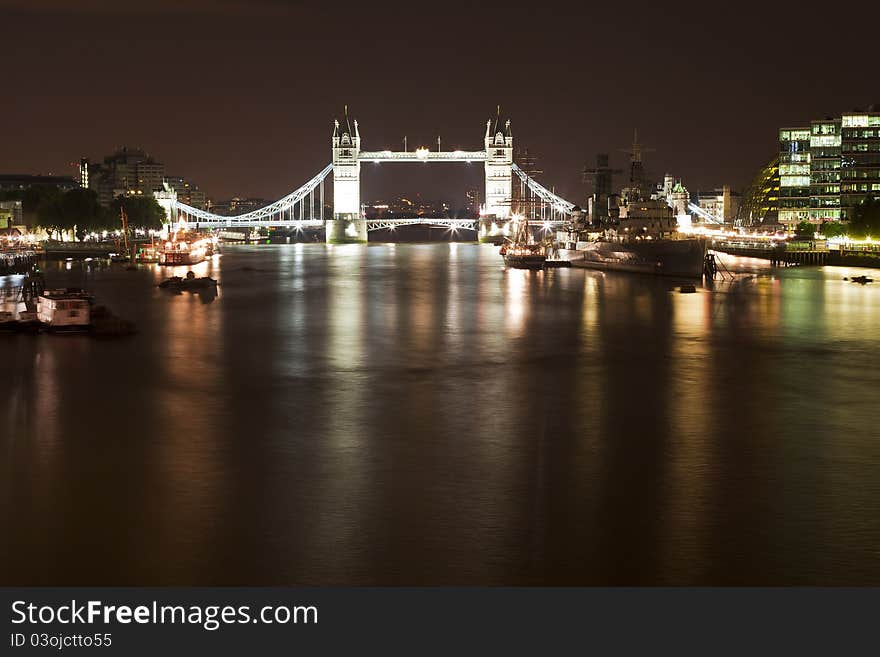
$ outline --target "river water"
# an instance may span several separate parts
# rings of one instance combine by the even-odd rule
[[[75,336],[0,336],[0,527],[0,584],[207,584],[880,584],[880,287],[842,281],[854,272],[843,268],[771,270],[759,261],[725,258],[738,278],[692,294],[677,293],[678,282],[644,276],[564,269],[541,272],[506,270],[494,247],[469,244],[290,245],[228,246],[222,255],[192,269],[220,280],[217,297],[170,293],[154,286],[172,271],[151,265],[136,272],[94,262],[47,265],[49,284],[88,287],[104,305],[139,325],[139,335],[114,341]]]

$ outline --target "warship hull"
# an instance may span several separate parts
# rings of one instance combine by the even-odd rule
[[[571,261],[571,266],[586,268],[686,278],[701,278],[707,246],[705,239],[682,239],[680,240],[653,240],[622,242],[602,241],[579,243],[577,249],[559,250],[560,258]]]

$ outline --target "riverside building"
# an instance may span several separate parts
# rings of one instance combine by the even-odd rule
[[[100,203],[108,207],[117,196],[140,195],[151,195],[154,191],[162,189],[165,176],[165,166],[153,158],[142,149],[131,149],[127,147],[122,147],[114,153],[105,157],[102,164],[94,164],[84,157],[80,163],[80,185],[96,191]]]
[[[856,207],[867,197],[880,198],[880,104],[864,110],[845,113],[840,116],[814,120],[806,127],[781,128],[779,132],[779,222],[790,226],[805,221],[820,224],[827,221],[848,220]]]

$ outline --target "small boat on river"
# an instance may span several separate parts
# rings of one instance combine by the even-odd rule
[[[174,276],[166,279],[157,286],[164,289],[179,290],[191,290],[202,289],[217,286],[217,281],[209,277],[196,278],[194,273],[191,271],[186,274],[186,277]]]

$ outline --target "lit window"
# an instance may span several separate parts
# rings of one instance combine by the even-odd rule
[[[809,186],[810,182],[810,177],[807,175],[780,175],[780,187],[798,187]]]
[[[836,135],[822,135],[820,136],[815,136],[811,138],[810,143],[811,147],[815,148],[816,147],[840,146],[841,142],[840,136]]]

